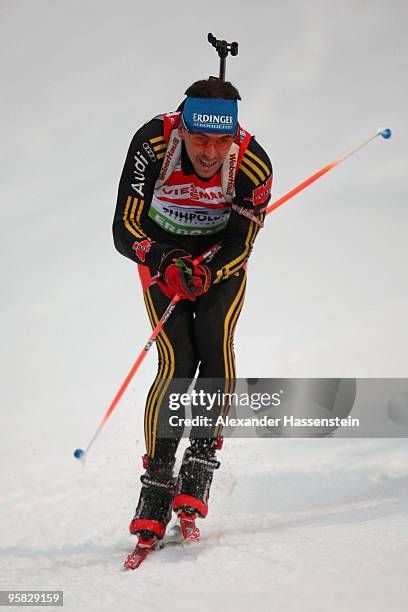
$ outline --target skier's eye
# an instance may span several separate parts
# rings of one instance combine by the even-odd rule
[[[234,139],[230,136],[222,136],[224,137],[211,141],[211,142],[216,148],[221,150],[230,147]],[[191,135],[192,142],[197,146],[202,148],[207,147],[210,141],[208,136],[201,134],[195,134]]]
[[[208,144],[208,139],[206,136],[199,134],[193,134],[192,137],[192,139],[195,145],[200,146],[206,146],[207,142]]]
[[[229,136],[225,136],[225,137],[220,138],[218,142],[220,147],[227,147],[231,146],[232,142],[233,142],[233,138]]]

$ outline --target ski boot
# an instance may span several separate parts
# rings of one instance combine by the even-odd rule
[[[152,540],[155,541],[162,539],[165,533],[167,525],[171,517],[173,495],[174,497],[175,479],[173,474],[174,460],[164,462],[152,459],[146,455],[143,458],[143,467],[147,470],[141,477],[142,487],[139,500],[134,517],[131,522],[129,528],[130,533],[138,535],[141,543],[149,544]]]
[[[200,532],[195,523],[197,515],[201,518],[205,518],[208,512],[208,498],[214,470],[219,468],[220,464],[215,458],[216,450],[222,447],[222,438],[217,439],[194,439],[185,451],[177,482],[173,505],[173,509],[179,517],[183,536],[186,540],[199,540]]]

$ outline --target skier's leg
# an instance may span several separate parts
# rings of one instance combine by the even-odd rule
[[[149,532],[159,539],[163,537],[168,523],[171,517],[171,508],[174,495],[175,480],[173,472],[176,451],[178,443],[178,439],[160,439],[157,446],[158,453],[156,458],[151,458],[145,455],[142,462],[146,472],[140,478],[142,486],[134,517],[129,526],[130,533],[137,534],[147,537]]]
[[[243,306],[246,286],[246,272],[242,267],[238,272],[226,280],[212,286],[210,290],[197,300],[196,315],[194,323],[194,336],[200,362],[199,379],[225,379],[226,381],[235,379],[235,359],[233,342],[236,325]]]
[[[160,332],[157,338],[156,345],[158,352],[158,371],[148,394],[146,403],[144,425],[145,430],[146,454],[153,459],[157,454],[156,446],[158,438],[181,438],[184,428],[170,427],[168,406],[170,393],[181,392],[186,392],[189,384],[196,372],[198,361],[193,328],[193,310],[190,302],[183,300],[178,303],[173,314],[167,321],[165,326]],[[144,295],[145,304],[152,327],[156,325],[170,302],[157,285],[147,289]],[[179,416],[183,416],[180,411]]]
[[[176,310],[166,323],[165,329],[160,332],[156,342],[159,358],[158,371],[147,398],[145,413],[145,427],[146,453],[143,459],[143,465],[147,472],[141,477],[142,487],[135,515],[130,525],[131,533],[153,532],[159,539],[164,536],[166,526],[171,516],[171,510],[175,481],[173,471],[176,451],[183,432],[183,428],[169,426],[168,399],[170,393],[187,391],[188,383],[194,376],[197,366],[197,356],[194,348],[193,327],[193,313],[190,305],[183,301],[178,304]],[[145,302],[151,325],[155,326],[167,307],[170,301],[156,285],[145,291]],[[180,410],[179,417],[183,416]]]
[[[246,273],[242,268],[237,274],[213,287],[197,301],[194,325],[194,335],[200,361],[199,375],[195,387],[196,391],[203,389],[206,393],[233,393],[235,383],[235,359],[233,343],[234,331],[243,305],[246,285]],[[185,452],[179,474],[173,506],[174,511],[185,510],[189,512],[195,512],[204,518],[208,511],[208,498],[214,471],[220,465],[216,458],[216,451],[220,446],[221,427],[193,428],[190,437],[190,445]],[[218,414],[211,413],[214,421],[219,414],[227,415],[229,404],[218,406]],[[206,406],[200,406],[193,409],[193,416],[206,416]]]

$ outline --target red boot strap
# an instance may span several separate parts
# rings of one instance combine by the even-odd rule
[[[129,528],[130,534],[136,534],[142,531],[148,531],[156,534],[159,539],[162,539],[165,533],[166,527],[164,523],[157,521],[153,520],[141,519],[133,519],[130,524]]]
[[[202,501],[194,497],[187,495],[183,494],[179,494],[174,498],[173,503],[173,510],[176,511],[186,507],[195,509],[199,513],[202,518],[205,518],[208,512],[208,506]]]

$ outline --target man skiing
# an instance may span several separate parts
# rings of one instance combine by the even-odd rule
[[[270,198],[272,171],[270,160],[255,138],[239,125],[237,114],[239,93],[231,83],[211,77],[192,84],[185,93],[186,98],[177,111],[155,117],[137,131],[131,143],[120,181],[113,228],[114,242],[118,251],[138,264],[146,308],[151,324],[154,328],[173,297],[178,294],[181,300],[157,338],[158,371],[147,397],[144,422],[146,451],[143,461],[142,489],[130,530],[146,543],[163,538],[173,509],[182,519],[182,525],[193,525],[196,516],[204,518],[208,511],[208,496],[214,470],[220,466],[215,453],[220,446],[220,431],[210,427],[204,433],[192,430],[178,477],[173,472],[177,448],[184,428],[170,427],[163,416],[168,413],[169,394],[176,389],[185,392],[198,371],[196,387],[205,386],[210,380],[223,381],[225,393],[233,391],[235,375],[233,336],[243,303],[246,283],[246,264],[265,215],[264,211]],[[219,242],[221,247],[210,260],[197,263],[193,260]],[[158,274],[157,283],[151,280]],[[187,529],[183,535],[192,535]],[[180,380],[183,388],[176,387]]]

